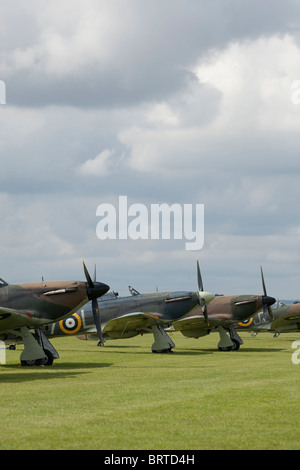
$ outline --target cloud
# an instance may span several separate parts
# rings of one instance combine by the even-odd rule
[[[222,95],[222,103],[217,126],[224,126],[227,132],[233,123],[235,132],[240,130],[241,126],[261,129],[267,131],[295,130],[298,123],[298,117],[292,102],[292,83],[300,74],[299,60],[300,56],[300,47],[291,35],[287,34],[283,36],[260,37],[253,41],[237,42],[232,43],[224,50],[212,51],[207,58],[201,61],[195,72],[201,83],[208,84],[216,88]]]
[[[217,166],[219,170],[237,172],[242,168],[253,173],[258,164],[263,171],[286,171],[288,161],[292,172],[299,167],[296,149],[294,143],[298,141],[299,111],[292,101],[292,83],[300,74],[300,48],[290,34],[282,37],[275,36],[248,41],[234,42],[224,49],[210,51],[206,57],[201,59],[193,71],[199,80],[198,85],[194,85],[190,100],[192,104],[190,120],[186,120],[187,109],[184,105],[180,106],[180,94],[174,99],[158,104],[153,103],[152,110],[141,116],[140,125],[121,130],[119,134],[120,141],[131,150],[128,162],[131,167],[144,172],[155,172],[168,169],[170,173],[185,171],[187,165],[201,170],[206,174],[208,170]],[[205,93],[213,98],[210,112],[205,107]],[[157,126],[149,125],[149,116],[153,117],[150,124],[156,120]],[[287,148],[284,159],[277,156]],[[209,115],[208,120],[203,120],[203,115]]]
[[[28,1],[25,8],[19,0],[14,0],[2,6],[3,27],[1,37],[1,56],[0,64],[4,79],[10,82],[10,103],[28,106],[63,104],[94,107],[123,106],[131,105],[141,101],[162,100],[183,88],[191,67],[208,49],[225,47],[230,41],[256,38],[261,35],[270,35],[284,31],[294,19],[297,9],[293,1],[287,1],[284,5],[278,0],[268,0],[262,5],[259,1],[243,2],[243,7],[237,0],[231,0],[229,6],[220,0],[204,1],[199,4],[182,0],[171,0],[144,2],[137,0],[115,0],[111,2],[88,0],[83,4],[80,0],[54,0],[50,3],[44,0],[38,2]]]
[[[92,266],[97,262],[99,277],[119,291],[127,286],[127,278],[141,290],[154,290],[157,284],[162,288],[196,288],[195,258],[199,255],[205,276],[205,287],[227,292],[231,290],[260,292],[259,264],[263,265],[270,278],[270,295],[282,294],[296,295],[298,258],[299,220],[297,205],[299,198],[299,105],[292,101],[292,83],[300,78],[298,24],[299,7],[292,1],[269,0],[265,2],[229,0],[226,5],[220,0],[197,2],[182,0],[116,0],[112,2],[87,0],[84,4],[78,0],[29,1],[12,0],[0,6],[0,79],[6,83],[6,105],[0,107],[0,131],[1,185],[0,210],[2,228],[0,232],[3,270],[10,280],[32,280],[41,273],[41,267],[47,267],[47,278],[82,278],[82,257]],[[127,195],[131,203],[205,203],[205,244],[201,253],[186,253],[180,244],[157,241],[99,241],[96,236],[96,208],[101,203],[112,203],[122,194]]]
[[[89,159],[82,164],[78,169],[78,173],[84,176],[107,176],[111,171],[112,162],[111,164],[111,158],[115,151],[109,149],[105,149],[93,159]]]

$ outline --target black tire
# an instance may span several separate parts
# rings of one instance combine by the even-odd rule
[[[27,367],[40,366],[42,364],[43,360],[42,359],[38,359],[36,360],[22,360],[21,363],[22,367]]]
[[[49,350],[45,349],[44,348],[44,352],[47,357],[47,358],[44,363],[44,360],[42,365],[47,366],[51,366],[53,364],[54,358],[52,354]]]
[[[235,351],[239,350],[240,346],[240,342],[237,340],[233,338],[231,339],[234,344],[232,348],[230,349],[234,351]]]
[[[218,350],[222,352],[227,352],[232,350],[232,347],[230,346],[228,347],[218,347]]]
[[[233,342],[233,346],[223,347],[218,347],[218,350],[222,352],[235,351],[239,350],[240,346],[240,345],[239,341],[233,338],[230,340]]]
[[[47,357],[45,359],[29,360],[22,360],[21,362],[21,366],[24,367],[43,366],[51,366],[53,363],[54,358],[51,352],[50,351],[45,349],[44,352]]]

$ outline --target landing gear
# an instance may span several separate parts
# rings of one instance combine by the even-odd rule
[[[20,357],[21,365],[25,367],[32,366],[51,366],[54,359],[59,357],[58,353],[48,340],[40,329],[35,328],[35,335],[32,334],[27,327],[22,327],[20,330],[20,335],[22,338],[24,345],[24,349]]]
[[[229,336],[223,327],[219,325],[218,330],[220,336],[220,340],[218,344],[218,350],[223,352],[230,351],[235,351],[239,350],[240,346],[243,342],[239,335],[237,333],[235,329],[231,327],[230,326],[228,330],[229,332]]]
[[[53,364],[54,358],[51,352],[51,351],[44,349],[43,351],[46,356],[47,357],[43,359],[21,360],[21,363],[22,367],[41,366],[50,366]]]
[[[170,348],[166,348],[168,349],[158,350],[153,350],[152,348],[152,353],[160,353],[162,354],[173,353],[173,350]]]
[[[158,325],[151,328],[151,330],[154,336],[154,340],[155,340],[152,346],[152,352],[155,353],[173,353],[172,348],[176,347],[175,346],[173,342],[162,327],[162,326]]]
[[[232,340],[232,346],[223,347],[219,346],[218,345],[218,350],[221,351],[236,351],[240,348],[240,344],[237,340],[233,339]]]

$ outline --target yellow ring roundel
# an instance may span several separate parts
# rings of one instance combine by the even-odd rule
[[[80,329],[82,325],[82,322],[80,316],[76,313],[75,312],[72,316],[60,321],[59,326],[62,332],[69,335],[76,334]]]
[[[253,321],[253,320],[252,316],[250,319],[243,322],[237,323],[242,327],[246,327],[251,325]]]

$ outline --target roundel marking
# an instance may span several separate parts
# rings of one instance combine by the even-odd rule
[[[242,322],[238,323],[238,325],[242,327],[246,327],[251,325],[253,321],[253,320],[252,316],[249,320],[246,320]]]
[[[82,325],[82,322],[80,316],[76,313],[72,315],[72,316],[60,321],[59,324],[61,330],[66,334],[73,334],[77,333],[80,329]]]

